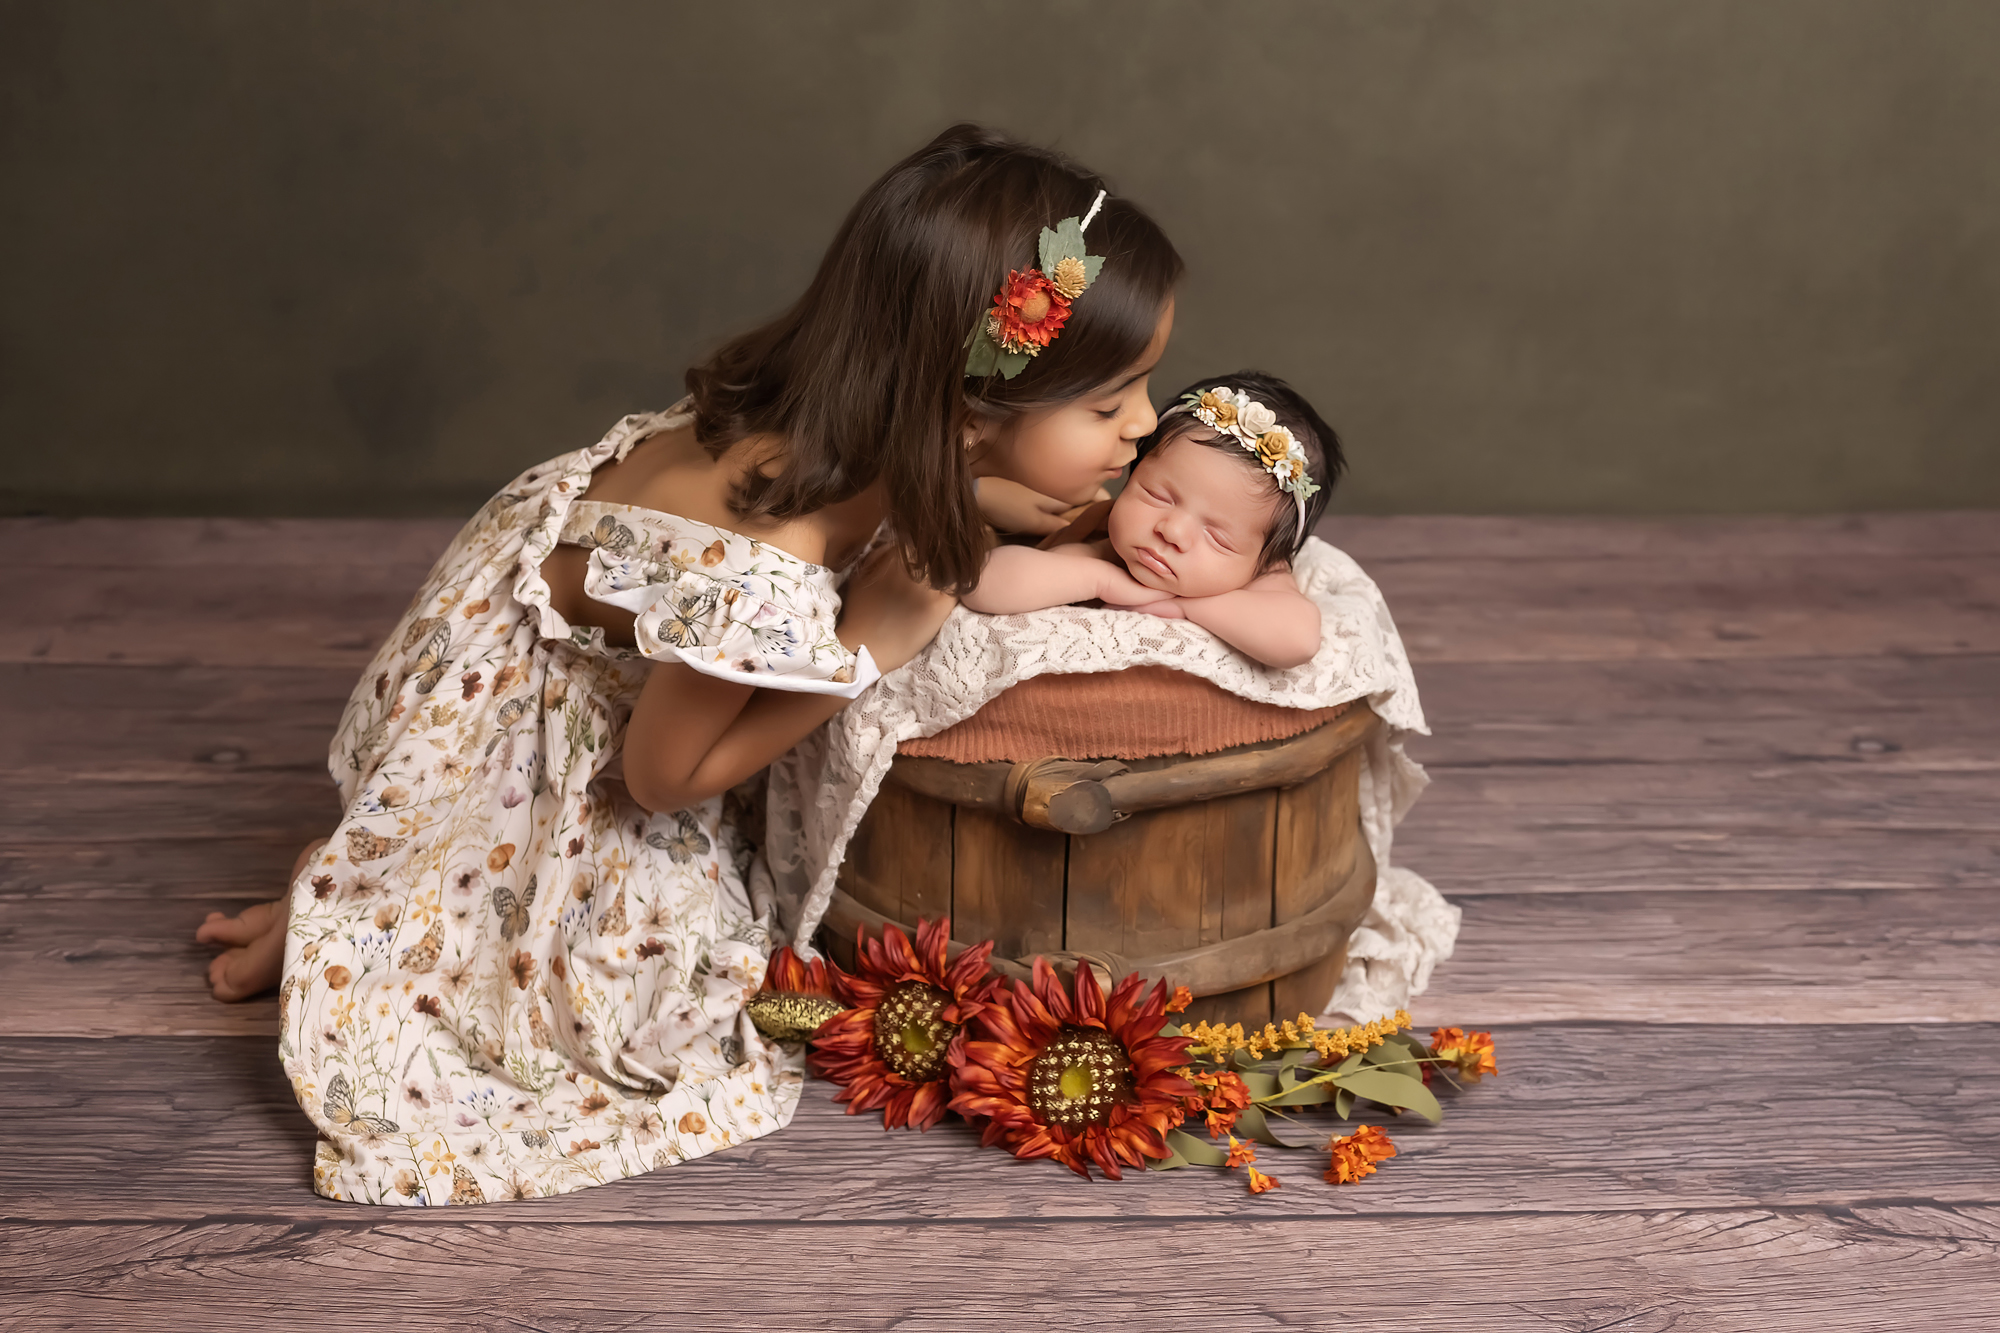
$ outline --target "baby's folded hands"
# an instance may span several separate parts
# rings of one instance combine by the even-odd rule
[[[1163,595],[1160,590],[1143,585],[1118,564],[1104,560],[1093,560],[1097,574],[1096,599],[1108,606],[1123,609],[1140,609],[1149,604],[1161,602]]]

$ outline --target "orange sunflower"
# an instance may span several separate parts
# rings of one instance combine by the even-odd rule
[[[950,1099],[948,1052],[959,1042],[963,1025],[996,984],[986,968],[992,942],[966,950],[948,965],[949,920],[919,921],[915,945],[894,925],[885,926],[879,941],[857,937],[856,972],[834,976],[835,987],[849,1006],[822,1026],[813,1040],[812,1064],[822,1076],[842,1086],[836,1100],[847,1103],[849,1115],[881,1109],[885,1127],[929,1128],[943,1117]]]
[[[763,987],[745,1006],[757,1029],[772,1040],[799,1041],[809,1040],[823,1023],[841,1011],[842,1005],[833,998],[833,978],[839,971],[824,959],[803,960],[787,945],[777,950],[770,958]]]
[[[1022,983],[998,987],[973,1020],[985,1040],[968,1039],[952,1052],[954,1095],[950,1107],[970,1119],[985,1119],[981,1142],[1005,1146],[1021,1159],[1051,1157],[1088,1179],[1093,1162],[1111,1179],[1121,1179],[1121,1166],[1138,1167],[1171,1154],[1164,1136],[1185,1114],[1184,1101],[1198,1090],[1173,1069],[1186,1062],[1187,1037],[1162,1037],[1168,993],[1163,982],[1146,993],[1143,978],[1129,975],[1106,999],[1088,965],[1079,962],[1070,994],[1042,958],[1035,961],[1032,987]]]
[[[1033,355],[1052,341],[1069,317],[1071,302],[1040,270],[1031,268],[1025,271],[1010,271],[1006,283],[994,299],[994,308],[988,315],[988,334],[1004,351]]]

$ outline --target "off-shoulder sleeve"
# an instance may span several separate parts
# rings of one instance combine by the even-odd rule
[[[639,554],[621,555],[602,545],[592,549],[583,589],[592,599],[633,612],[637,651],[650,659],[682,662],[706,674],[765,688],[856,697],[881,675],[864,646],[858,653],[849,650],[834,633],[838,598],[812,581],[800,581],[793,596],[773,579],[719,569],[712,570]]]

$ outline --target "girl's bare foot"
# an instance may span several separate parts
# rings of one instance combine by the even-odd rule
[[[289,902],[281,900],[253,905],[232,918],[213,911],[196,931],[197,942],[228,946],[211,962],[207,976],[215,999],[231,1002],[249,999],[276,986],[281,978]]]
[[[208,978],[214,998],[229,1003],[249,999],[276,986],[281,979],[289,908],[289,897],[271,902],[256,904],[233,917],[212,911],[195,933],[197,942],[226,946],[209,967]],[[291,880],[295,882],[308,863],[328,842],[322,838],[303,849],[294,863]]]

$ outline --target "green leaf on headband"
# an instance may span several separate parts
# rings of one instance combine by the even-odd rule
[[[1027,367],[1033,358],[1027,353],[1004,351],[995,346],[996,359],[995,364],[1000,374],[1006,379],[1012,379]],[[988,344],[993,345],[989,337]]]
[[[1052,275],[1057,264],[1065,258],[1074,258],[1083,263],[1087,284],[1096,282],[1104,262],[1104,257],[1086,254],[1084,238],[1079,218],[1063,219],[1054,230],[1043,228],[1040,234],[1040,268],[1044,275]]]
[[[985,331],[983,315],[981,325],[975,329],[969,341],[969,352],[965,372],[968,377],[985,378],[996,372],[1000,348]]]
[[[1079,218],[1064,218],[1054,230],[1041,228],[1039,252],[1041,270],[1045,275],[1052,274],[1057,263],[1066,257],[1086,261],[1084,239]]]

